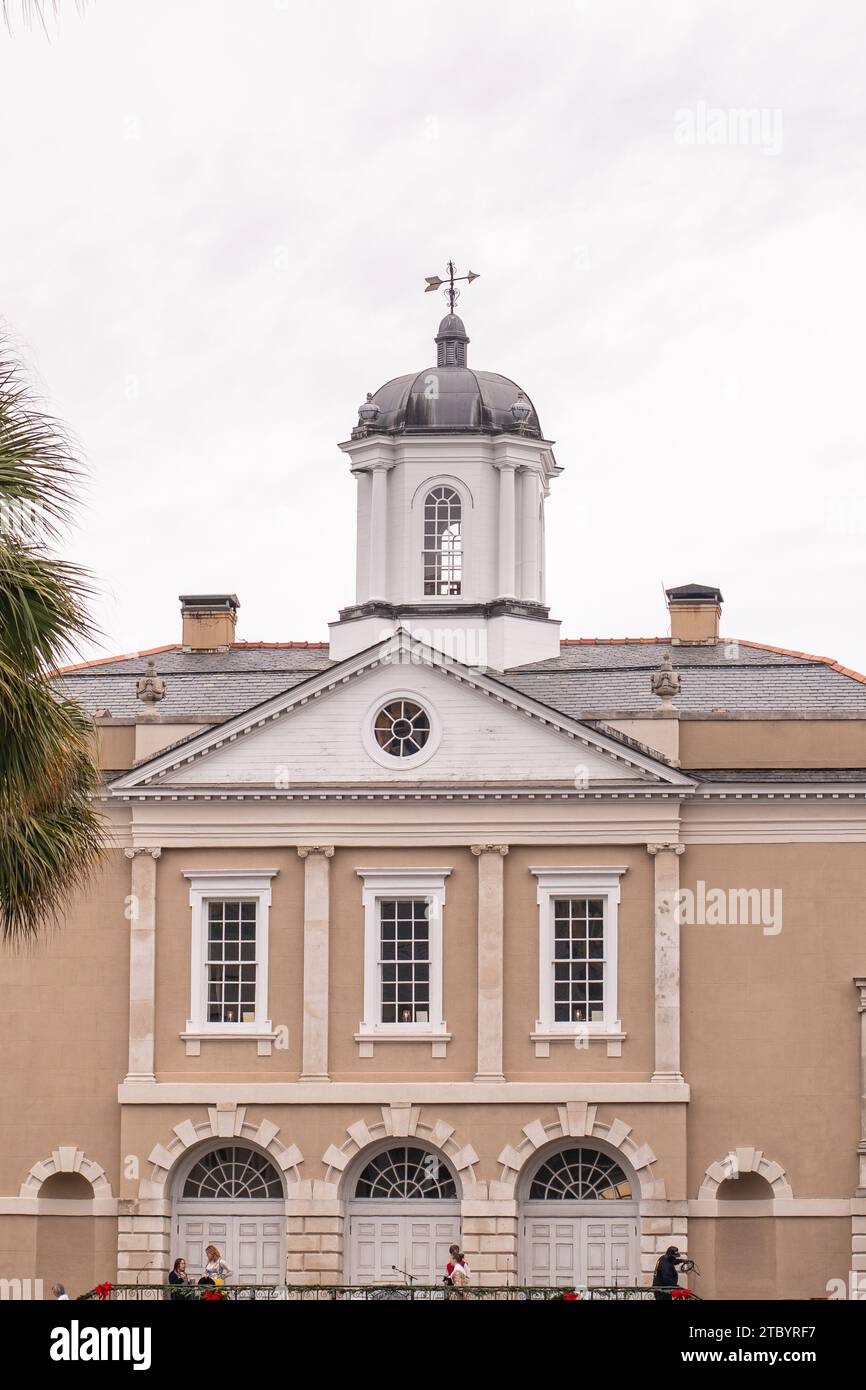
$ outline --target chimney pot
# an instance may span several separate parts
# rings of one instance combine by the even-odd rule
[[[236,594],[206,594],[202,595],[180,595],[182,621],[182,645],[185,650],[200,651],[214,651],[227,650],[235,641],[237,614],[240,604]]]
[[[719,622],[723,597],[721,591],[715,587],[691,583],[666,590],[671,629],[671,640],[674,645],[715,645],[719,639]]]

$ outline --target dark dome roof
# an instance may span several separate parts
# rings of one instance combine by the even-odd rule
[[[435,340],[437,348],[437,364],[419,372],[395,378],[378,389],[359,410],[359,423],[354,435],[370,433],[470,432],[483,433],[517,432],[543,438],[539,419],[531,401],[515,382],[499,374],[472,370],[467,366],[466,353],[469,341],[463,320],[452,311],[441,320]]]
[[[398,377],[386,383],[372,397],[372,402],[380,409],[375,421],[375,431],[404,433],[453,431],[487,433],[516,432],[520,423],[510,409],[522,394],[531,408],[522,432],[542,437],[539,419],[532,403],[512,380],[499,374],[472,370],[467,367],[431,366],[420,372]]]

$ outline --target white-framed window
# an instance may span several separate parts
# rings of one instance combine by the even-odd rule
[[[462,500],[455,488],[444,484],[431,488],[424,501],[423,590],[425,596],[458,596],[462,593],[463,548]]]
[[[449,1036],[443,1014],[443,922],[446,893],[445,882],[451,868],[399,869],[376,868],[355,870],[362,881],[362,899],[365,917],[363,1017],[356,1036],[361,1056],[371,1056],[374,1042],[414,1039],[430,1040],[434,1056],[444,1056]]]
[[[538,1016],[532,1037],[539,1055],[547,1055],[550,1041],[562,1037],[580,1039],[604,1038],[609,1042],[608,1052],[617,1052],[623,1035],[618,1014],[618,913],[621,877],[627,872],[626,867],[531,867],[536,880],[539,911],[539,997]]]
[[[271,881],[278,871],[273,869],[183,872],[188,881],[191,912],[190,1014],[183,1035],[189,1055],[199,1055],[201,1040],[249,1038],[256,1039],[260,1055],[269,1055],[274,1034],[268,1014],[268,948]]]

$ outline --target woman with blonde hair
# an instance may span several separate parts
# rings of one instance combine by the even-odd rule
[[[205,1266],[204,1275],[207,1280],[215,1284],[224,1283],[232,1272],[228,1265],[222,1258],[219,1249],[211,1243],[206,1249],[207,1262]]]

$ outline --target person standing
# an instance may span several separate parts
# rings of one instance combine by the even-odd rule
[[[457,1263],[462,1264],[468,1276],[470,1271],[468,1261],[458,1245],[454,1244],[449,1247],[449,1260],[446,1266],[446,1270],[445,1283],[451,1283],[454,1268]]]
[[[207,1262],[204,1273],[206,1277],[215,1284],[224,1283],[232,1272],[228,1265],[222,1258],[219,1250],[215,1245],[210,1245],[206,1248]]]
[[[447,1296],[452,1300],[468,1300],[469,1270],[461,1252],[457,1249],[456,1254],[452,1254],[452,1262],[449,1262],[451,1290]]]
[[[55,1298],[59,1301],[69,1301],[69,1296],[63,1285],[59,1283],[54,1283],[51,1290]]]
[[[170,1296],[170,1301],[183,1301],[189,1297],[188,1289],[192,1286],[186,1272],[186,1261],[180,1257],[175,1260],[173,1268],[169,1275],[169,1284],[174,1286]]]
[[[680,1255],[678,1247],[671,1245],[659,1259],[656,1265],[653,1278],[654,1298],[658,1300],[672,1300],[671,1290],[677,1288],[679,1281],[678,1267],[682,1266],[687,1263]]]

